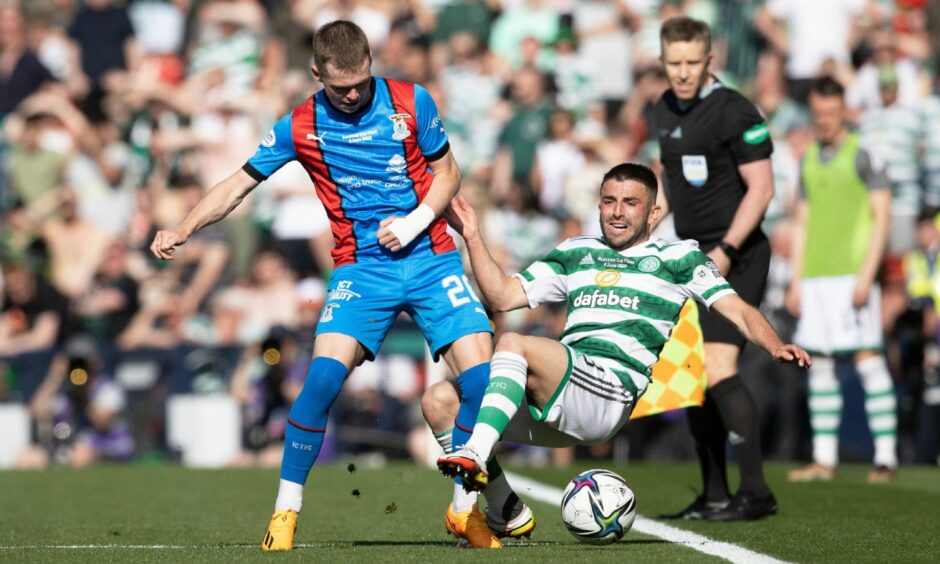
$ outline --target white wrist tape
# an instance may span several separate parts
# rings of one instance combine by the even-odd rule
[[[420,204],[417,208],[404,217],[396,219],[387,227],[396,237],[403,248],[411,243],[420,233],[427,229],[431,222],[435,219],[436,215],[432,208],[426,204]]]

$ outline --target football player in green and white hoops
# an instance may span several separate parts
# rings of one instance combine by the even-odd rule
[[[658,221],[657,180],[652,170],[637,164],[620,164],[606,173],[600,187],[600,220],[603,237],[574,237],[563,242],[542,259],[512,277],[506,276],[491,256],[481,236],[477,216],[465,200],[457,196],[446,213],[447,220],[466,240],[472,269],[487,304],[497,312],[555,302],[567,303],[567,322],[560,341],[505,332],[498,340],[492,362],[491,376],[471,438],[462,449],[438,459],[438,466],[446,476],[460,475],[466,488],[483,489],[488,484],[486,463],[496,442],[503,439],[550,447],[597,443],[610,439],[626,423],[635,404],[649,385],[651,370],[678,319],[681,307],[687,298],[693,298],[727,318],[746,338],[768,351],[777,361],[809,366],[811,357],[798,346],[784,343],[758,310],[742,300],[693,240],[671,243],[650,238],[651,227]],[[423,404],[429,420],[453,416],[460,403],[452,385],[445,382],[430,388]]]

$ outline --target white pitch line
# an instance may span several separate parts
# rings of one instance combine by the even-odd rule
[[[727,542],[714,540],[698,534],[637,515],[632,528],[640,533],[661,538],[672,543],[684,545],[697,551],[724,559],[737,564],[787,564],[783,561]],[[563,490],[515,473],[505,472],[514,489],[539,501],[559,506],[563,495]]]

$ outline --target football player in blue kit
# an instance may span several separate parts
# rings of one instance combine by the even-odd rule
[[[322,445],[329,410],[350,370],[377,354],[391,324],[401,312],[407,312],[420,327],[434,356],[442,357],[455,374],[461,405],[455,421],[428,420],[439,442],[448,452],[463,445],[472,431],[489,377],[492,343],[490,322],[463,269],[461,257],[440,216],[459,189],[460,175],[433,99],[420,85],[372,76],[370,47],[363,31],[350,21],[335,21],[318,28],[313,41],[314,61],[311,71],[324,87],[277,122],[242,168],[212,188],[177,228],[158,232],[150,248],[158,258],[172,259],[174,248],[186,242],[192,233],[227,216],[253,188],[291,160],[298,160],[307,169],[330,220],[335,243],[332,253],[335,267],[317,330],[312,363],[303,389],[289,413],[276,509],[262,543],[263,550],[291,550],[302,501],[303,486]],[[445,526],[466,545],[483,548],[500,548],[499,536],[527,536],[535,526],[531,510],[515,495],[502,475],[494,492],[491,472],[487,515],[478,510],[476,494],[455,483],[453,501],[446,511]]]

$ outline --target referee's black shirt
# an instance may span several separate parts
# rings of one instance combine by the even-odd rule
[[[667,91],[654,108],[655,133],[660,144],[666,194],[674,219],[676,232],[682,239],[695,239],[706,252],[720,242],[730,225],[747,188],[737,169],[739,165],[771,157],[773,147],[765,121],[754,105],[740,94],[716,81],[691,102],[679,102],[672,90]],[[748,240],[763,236],[758,226]]]

